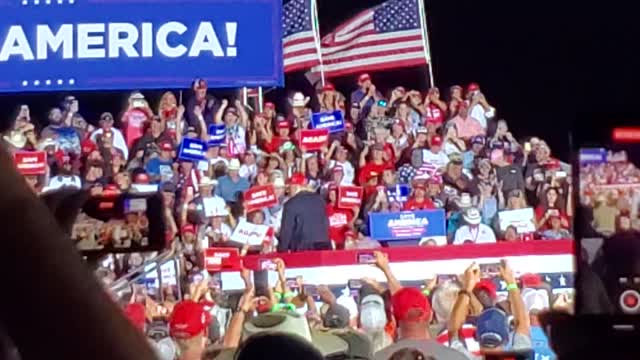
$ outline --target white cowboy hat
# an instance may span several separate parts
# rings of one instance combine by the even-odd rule
[[[300,92],[296,92],[290,100],[291,105],[294,107],[305,107],[309,100],[309,98],[305,98],[303,94]]]
[[[198,185],[201,186],[215,186],[218,184],[217,180],[209,178],[208,176],[203,176],[200,180]]]
[[[236,171],[240,169],[241,165],[239,160],[235,158],[233,158],[229,163],[228,167],[227,165],[227,170],[234,171]]]
[[[472,225],[476,225],[480,224],[481,220],[481,216],[479,211],[475,208],[470,208],[464,213],[463,218],[468,224]]]

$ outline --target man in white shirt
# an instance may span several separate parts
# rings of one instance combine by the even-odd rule
[[[467,224],[456,230],[453,244],[457,245],[469,243],[495,243],[496,241],[495,235],[492,229],[488,226],[484,224],[481,224],[481,216],[479,210],[475,208],[468,208],[462,217]]]
[[[113,146],[122,152],[125,160],[129,159],[128,158],[128,149],[127,144],[121,131],[113,126],[114,121],[112,113],[106,112],[101,115],[99,120],[100,128],[94,131],[90,136],[91,140],[94,142],[96,142],[97,137],[105,132],[112,132],[113,136]]]
[[[495,110],[487,101],[484,95],[480,91],[480,86],[476,83],[471,83],[468,87],[467,94],[467,98],[470,103],[469,110],[470,108],[470,116],[478,121],[485,130],[487,129],[487,120],[495,117]]]
[[[442,144],[443,142],[441,136],[435,135],[437,136],[433,136],[429,142],[430,146],[428,150],[423,150],[423,162],[431,165],[437,169],[444,169],[449,161],[449,157],[445,153],[442,148]]]

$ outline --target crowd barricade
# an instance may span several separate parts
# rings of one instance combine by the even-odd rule
[[[502,258],[507,260],[516,273],[570,274],[574,272],[574,240],[556,240],[550,241],[538,240],[526,242],[500,242],[492,244],[474,244],[439,246],[382,248],[381,251],[388,254],[393,274],[402,282],[422,281],[437,275],[451,275],[460,274],[475,260],[478,264],[499,262]],[[345,250],[343,251],[311,251],[294,253],[259,255],[248,255],[243,258],[243,264],[248,269],[259,270],[261,261],[278,257],[283,259],[287,266],[285,275],[289,277],[303,276],[305,283],[311,284],[344,285],[351,279],[359,279],[369,277],[384,282],[384,274],[370,264],[358,264],[358,253],[371,253],[372,250]],[[221,285],[224,290],[235,290],[245,288],[238,272],[221,272]],[[269,283],[277,282],[277,273],[269,272]]]

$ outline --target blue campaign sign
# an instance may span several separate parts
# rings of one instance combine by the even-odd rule
[[[84,90],[162,88],[185,88],[196,78],[206,79],[210,87],[283,86],[281,0],[186,0],[182,1],[162,0],[0,0],[0,92],[29,91]]]
[[[580,164],[584,165],[593,164],[595,165],[607,162],[607,150],[603,148],[584,148],[579,150],[579,160]]]
[[[408,184],[398,184],[395,186],[387,187],[387,195],[390,202],[396,201],[402,203],[406,202],[410,193],[410,189]]]
[[[198,139],[188,138],[184,138],[181,143],[178,152],[178,158],[184,160],[193,161],[197,161],[206,160],[206,156],[207,146],[204,142]]]
[[[392,213],[369,213],[369,227],[371,239],[379,240],[400,240],[430,238],[439,238],[446,236],[445,213],[443,209],[437,209],[433,210],[408,211]]]
[[[208,128],[209,140],[207,143],[208,146],[216,146],[220,145],[225,142],[226,138],[226,128],[225,124],[211,124]]]
[[[343,115],[341,111],[335,110],[337,111],[331,112],[313,113],[311,119],[312,125],[314,129],[323,129],[328,128],[330,133],[334,133],[343,131],[345,126],[344,121]]]

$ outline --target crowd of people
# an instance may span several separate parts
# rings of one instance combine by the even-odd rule
[[[500,278],[507,283],[508,299],[498,299],[492,282],[484,280],[475,264],[457,279],[441,282],[430,278],[423,291],[402,286],[395,280],[382,253],[376,252],[376,264],[386,274],[388,288],[369,279],[358,294],[357,316],[336,302],[335,295],[320,285],[313,296],[305,293],[302,279],[293,292],[282,275],[283,262],[277,262],[281,280],[273,287],[259,290],[243,272],[247,287],[241,299],[222,301],[211,281],[198,281],[194,276],[202,272],[202,251],[210,247],[238,246],[250,253],[381,248],[383,239],[372,237],[371,214],[437,210],[445,212],[446,244],[570,239],[572,215],[570,169],[552,156],[549,146],[537,136],[517,139],[476,83],[450,87],[444,95],[434,86],[425,93],[396,86],[383,95],[369,74],[361,74],[348,98],[329,83],[318,88],[313,99],[297,91],[291,92],[287,108],[278,109],[272,101],[262,104],[263,112],[237,99],[219,99],[208,93],[206,80],[198,79],[192,83],[193,95],[182,105],[171,91],[163,94],[154,109],[141,92],[130,94],[126,109],[111,109],[96,119],[84,119],[79,102],[72,95],[48,112],[47,122],[32,122],[29,106],[23,105],[16,111],[13,127],[3,136],[29,186],[40,195],[67,188],[86,189],[95,197],[107,192],[134,192],[150,186],[163,194],[166,248],[178,255],[186,289],[184,302],[169,289],[160,304],[139,289],[133,289],[126,313],[147,332],[159,349],[183,360],[192,352],[200,354],[208,343],[224,348],[238,348],[238,358],[252,358],[257,346],[283,341],[305,353],[305,358],[341,353],[362,349],[354,358],[417,359],[419,353],[440,358],[474,358],[480,349],[531,349],[536,312],[552,306],[571,307],[569,298],[547,294],[539,278],[534,285],[521,284],[505,263],[500,269]],[[316,113],[332,114],[344,126],[328,133],[320,147],[308,148],[301,140],[304,131],[313,127]],[[133,214],[113,225],[117,246],[127,247],[126,241],[138,241],[143,215]],[[237,245],[233,233],[242,222],[269,228],[259,243]],[[246,337],[263,329],[277,329],[280,323],[292,333],[305,334],[318,350],[291,339],[277,340],[266,335]],[[276,199],[261,207],[249,206],[246,194],[257,188],[268,188]],[[86,237],[102,235],[86,221],[77,223],[72,236],[81,250]],[[117,259],[126,264],[102,277],[113,279],[144,262],[137,253]],[[356,186],[362,191],[351,207],[340,206],[340,188]],[[201,159],[190,158],[183,148],[186,142],[204,143]],[[43,166],[22,163],[26,154],[44,153]],[[425,238],[416,238],[415,245],[437,245]],[[232,313],[222,314],[220,304],[225,302]],[[392,189],[408,188],[406,196]],[[331,351],[317,344],[334,344]],[[314,298],[325,305],[317,310]],[[216,129],[223,129],[221,141]]]

